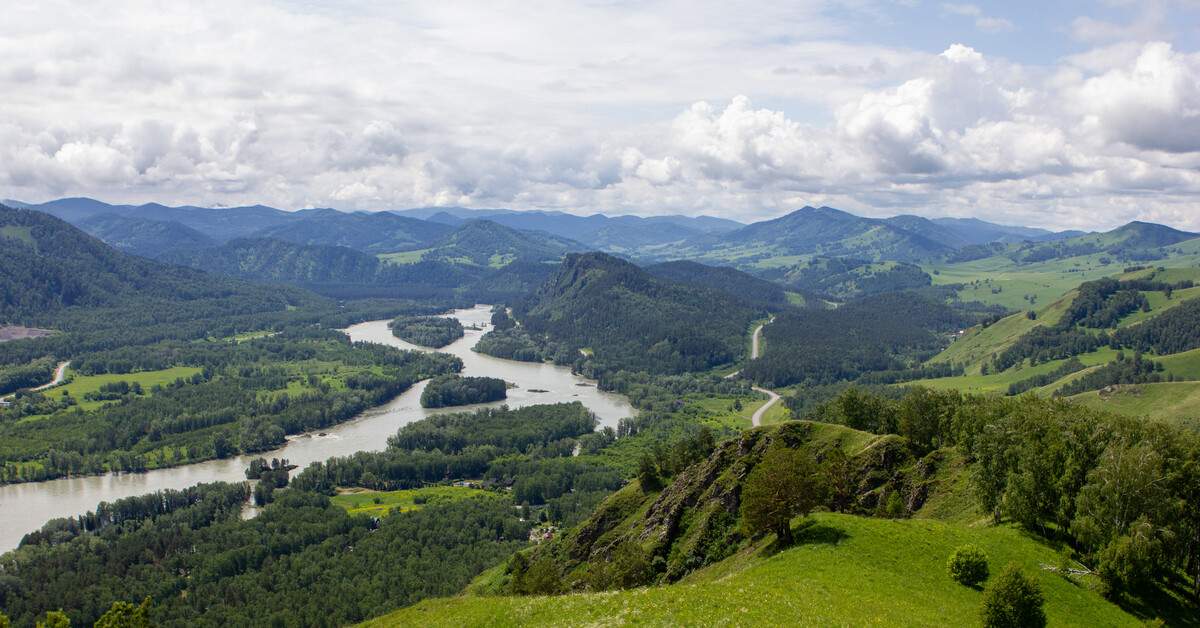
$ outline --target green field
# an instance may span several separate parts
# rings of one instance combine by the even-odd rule
[[[432,249],[419,250],[382,254],[376,256],[383,261],[398,265],[414,264],[420,262],[424,254]]]
[[[363,514],[379,517],[389,514],[414,510],[425,505],[416,501],[419,496],[427,500],[428,504],[442,504],[487,494],[484,490],[455,486],[439,486],[397,491],[374,491],[366,489],[353,489],[330,498],[333,504],[344,508],[352,515]]]
[[[1200,386],[1200,382],[1176,382],[1172,383],[1160,382],[1122,386],[1110,392],[1100,391],[1085,392],[1070,398],[1073,402],[1111,412],[1134,416],[1142,416],[1174,424],[1200,426]]]
[[[1105,266],[1099,263],[1100,254],[1029,264],[1015,263],[1008,257],[999,256],[968,262],[923,264],[922,269],[932,275],[934,285],[962,283],[967,285],[958,292],[958,298],[963,301],[975,301],[1003,306],[1013,310],[1028,310],[1044,305],[1077,287],[1080,283],[1123,272],[1126,265],[1111,263]]]
[[[46,396],[67,394],[78,401],[78,406],[86,412],[101,407],[110,401],[84,401],[83,396],[90,392],[98,392],[103,385],[122,381],[139,383],[147,396],[151,394],[150,389],[156,385],[168,385],[180,378],[187,378],[201,371],[198,367],[174,367],[164,370],[139,372],[124,374],[107,374],[88,376],[79,375],[69,368],[66,374],[70,381],[45,392]],[[22,420],[30,420],[38,417],[27,417]]]
[[[980,392],[1006,392],[1010,384],[1038,375],[1053,371],[1068,360],[1056,360],[1032,367],[1026,366],[1019,369],[1011,368],[1003,372],[986,375],[976,374],[933,379],[916,380],[907,385],[918,384],[939,389],[959,389]],[[1102,365],[1115,359],[1118,351],[1105,347],[1092,352],[1078,356],[1081,362],[1087,366]],[[1051,390],[1072,380],[1087,370],[1066,376],[1051,386]]]
[[[1053,325],[1059,320],[1070,304],[1074,297],[1073,293],[1061,297],[1034,311],[1037,319],[1030,319],[1024,314],[1015,314],[1004,318],[988,327],[976,326],[968,330],[942,352],[927,361],[930,364],[946,363],[961,364],[966,368],[968,373],[978,373],[981,364],[990,359],[992,354],[1003,350],[1012,344],[1022,335],[1039,325]]]
[[[13,225],[6,225],[0,228],[0,238],[9,238],[17,240],[36,249],[37,244],[35,239],[32,234],[32,227]]]
[[[978,626],[982,591],[958,585],[946,575],[946,559],[960,544],[973,543],[986,551],[993,576],[1008,562],[1017,560],[1044,585],[1049,626],[1139,626],[1140,621],[1088,588],[1089,582],[1075,584],[1040,568],[1057,562],[1057,551],[1012,527],[970,528],[928,520],[888,520],[824,513],[799,526],[796,547],[778,553],[761,543],[734,557],[691,574],[678,584],[613,592],[571,594],[557,597],[488,597],[466,596],[428,600],[363,625],[370,626],[621,626],[626,625],[671,626],[695,625],[714,626]],[[1156,608],[1165,613],[1176,609],[1170,600]]]

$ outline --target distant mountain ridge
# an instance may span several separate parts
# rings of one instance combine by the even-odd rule
[[[38,211],[10,208],[0,205],[0,323],[42,326],[99,324],[92,316],[76,316],[71,324],[57,321],[58,314],[66,310],[80,312],[94,308],[123,308],[144,314],[157,306],[173,303],[177,310],[180,305],[204,301],[227,308],[235,301],[249,311],[283,311],[288,304],[317,300],[317,296],[290,289],[268,288],[241,281],[211,276],[197,270],[168,265],[120,252],[62,220]]]
[[[1000,254],[1000,247],[1030,262],[1105,251],[1132,261],[1154,258],[1152,248],[1168,246],[1197,236],[1163,226],[1135,222],[1105,234],[1055,233],[1042,229],[994,224],[977,219],[941,218],[932,220],[909,214],[882,219],[863,217],[829,207],[805,207],[780,217],[747,225],[715,217],[574,215],[556,211],[433,207],[370,213],[319,208],[289,212],[259,205],[235,208],[167,207],[159,204],[111,205],[89,198],[67,198],[29,206],[79,224],[114,246],[136,254],[153,257],[175,248],[195,250],[239,238],[279,238],[305,245],[343,246],[374,255],[423,251],[423,258],[498,267],[515,260],[558,261],[565,253],[598,250],[647,263],[692,259],[711,266],[727,266],[757,274],[778,266],[803,264],[818,257],[854,259],[872,263],[929,261],[936,258],[966,260]],[[483,219],[492,227],[475,226],[459,231]],[[421,259],[399,255],[393,261]]]
[[[698,256],[700,260],[736,259],[743,264],[777,256],[822,255],[833,257],[851,257],[876,261],[886,260],[909,261],[935,256],[954,250],[953,246],[939,242],[929,237],[899,227],[885,220],[866,218],[828,207],[816,208],[809,206],[776,219],[755,223],[717,238]]]

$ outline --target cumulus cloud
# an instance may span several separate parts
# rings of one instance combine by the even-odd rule
[[[1086,80],[1076,91],[1079,108],[1084,116],[1083,127],[1105,142],[1123,142],[1142,149],[1176,152],[1200,152],[1200,53],[1186,54],[1176,52],[1168,44],[1159,42],[1147,45],[1127,64]]]

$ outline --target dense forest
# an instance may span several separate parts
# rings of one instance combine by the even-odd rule
[[[553,522],[578,521],[606,493],[624,484],[620,471],[571,459],[577,438],[593,431],[597,419],[579,403],[438,415],[401,427],[384,452],[364,453],[312,465],[298,475],[289,488],[277,490],[259,515],[243,522],[238,515],[250,494],[249,486],[215,484],[121,500],[75,518],[54,520],[25,538],[21,548],[0,558],[0,606],[20,626],[60,607],[73,622],[93,623],[115,600],[152,600],[152,619],[164,626],[273,624],[342,625],[378,615],[426,597],[456,593],[480,570],[498,563],[527,544],[531,522],[519,520],[515,504],[544,504]],[[495,491],[478,497],[375,519],[351,515],[328,499],[338,486],[387,490],[418,487],[465,478]]]
[[[441,348],[464,336],[464,329],[462,325],[457,319],[442,317],[426,317],[402,316],[390,321],[389,326],[393,335],[413,344],[434,348]]]
[[[872,372],[891,372],[908,370],[934,354],[946,343],[933,332],[960,328],[969,324],[971,319],[949,307],[913,293],[900,292],[880,295],[850,302],[835,310],[793,310],[780,313],[774,322],[764,327],[763,338],[768,349],[761,357],[746,364],[742,371],[743,377],[772,386],[785,386],[793,384],[822,385],[843,381],[853,381]]]
[[[427,408],[435,408],[466,405],[498,401],[506,398],[507,383],[500,378],[482,377],[464,377],[454,374],[447,374],[434,377],[427,384],[421,395],[421,406]]]
[[[663,373],[697,371],[732,362],[741,356],[749,322],[766,314],[758,303],[718,290],[659,279],[628,262],[601,253],[568,256],[556,274],[527,301],[514,306],[524,333],[567,345],[565,353],[587,374],[624,369]],[[555,355],[565,352],[561,346]]]
[[[87,514],[76,519],[54,520],[0,560],[0,606],[18,626],[31,625],[48,611],[59,609],[76,625],[91,625],[115,600],[151,600],[151,619],[162,626],[290,625],[339,626],[361,621],[431,596],[454,594],[482,569],[500,561],[526,545],[531,522],[521,522],[509,498],[498,495],[425,508],[376,520],[362,515],[352,516],[321,494],[286,489],[252,520],[239,519],[249,489],[244,485],[199,485],[183,493],[152,494],[151,508],[143,509],[144,498],[131,498],[103,508],[110,516]]]
[[[931,285],[932,278],[919,267],[909,263],[892,263],[874,264],[864,260],[819,256],[803,264],[774,268],[761,272],[764,278],[782,283],[797,290],[828,295],[838,299],[855,298],[918,288]]]
[[[727,266],[710,266],[689,261],[672,261],[647,266],[645,270],[653,276],[679,282],[690,283],[717,289],[746,298],[772,304],[781,305],[788,303],[787,295],[780,285],[768,280],[761,279]]]

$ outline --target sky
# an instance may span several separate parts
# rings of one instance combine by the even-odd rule
[[[772,1],[647,0],[434,2],[278,0],[5,0],[0,18],[0,197],[34,203],[84,195],[111,203],[379,210],[434,206],[557,210],[575,214],[712,215],[747,223],[777,217],[807,205],[825,205],[866,216],[975,217],[994,222],[1058,229],[1109,229],[1137,219],[1200,232],[1200,0],[1052,0],[975,4],[916,0]]]

